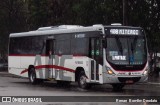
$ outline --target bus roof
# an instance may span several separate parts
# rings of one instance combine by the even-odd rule
[[[103,32],[104,34],[104,28],[127,28],[142,29],[139,27],[126,26],[116,25],[104,25],[106,26],[99,24],[96,25],[85,27],[77,25],[66,25],[54,26],[46,27],[42,27],[37,30],[26,32],[16,33],[12,33],[11,32],[10,37],[19,37],[30,36],[34,36],[49,35],[58,34],[65,33],[69,33],[84,32],[99,31]]]
[[[26,32],[16,33],[12,33],[11,32],[10,37],[20,37],[29,36],[33,36],[48,35],[57,34],[66,33],[70,33],[83,32],[98,31],[102,31],[102,26],[98,25],[100,26],[96,25],[98,26],[92,26],[86,27],[74,25],[61,25],[59,26],[43,27],[39,28],[38,30]]]

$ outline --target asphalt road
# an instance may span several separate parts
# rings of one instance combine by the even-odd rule
[[[143,84],[139,84],[129,85],[125,86],[123,90],[121,91],[116,92],[111,89],[113,88],[109,85],[102,85],[94,86],[92,89],[88,90],[79,89],[76,83],[73,83],[69,86],[56,86],[58,85],[54,82],[53,81],[49,82],[45,82],[41,84],[37,85],[31,85],[26,78],[22,78],[9,74],[5,72],[0,72],[0,96],[67,96],[65,97],[74,96],[83,96],[80,98],[84,98],[84,96],[94,96],[98,98],[98,97],[103,96],[115,97],[128,96],[138,97],[143,96],[149,97],[152,96],[160,96],[160,83],[156,82],[151,82]],[[52,102],[46,103],[48,102],[40,103],[24,103],[22,104],[25,105],[29,105],[33,104],[34,105],[136,105],[159,105],[160,103],[154,103],[138,102],[134,103],[118,102],[93,102],[96,101],[91,99],[91,102],[65,102],[62,98],[62,101],[60,102]],[[23,103],[1,103],[0,104],[1,105],[9,104],[12,105],[19,105]]]

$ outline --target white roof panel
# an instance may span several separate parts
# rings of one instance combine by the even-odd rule
[[[10,37],[18,37],[31,36],[35,36],[46,35],[59,34],[64,33],[68,33],[83,32],[96,31],[100,31],[101,29],[101,27],[96,27],[90,26],[92,27],[82,27],[76,28],[62,29],[56,29],[50,30],[38,31],[38,30],[26,32],[16,33],[12,33],[11,32]]]

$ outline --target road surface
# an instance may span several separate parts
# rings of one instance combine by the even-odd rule
[[[49,82],[45,82],[41,84],[37,85],[32,85],[29,83],[27,78],[23,78],[19,77],[9,74],[6,72],[0,72],[0,96],[38,96],[67,96],[65,97],[59,97],[62,98],[68,98],[66,97],[72,98],[78,96],[83,96],[80,98],[84,98],[84,96],[92,96],[91,98],[91,102],[64,102],[66,101],[62,99],[63,102],[53,102],[33,103],[23,103],[23,105],[69,105],[136,105],[159,105],[160,103],[154,103],[138,102],[134,103],[124,102],[94,102],[93,97],[92,99],[93,96],[97,97],[97,99],[101,97],[99,96],[105,96],[101,98],[103,98],[106,96],[113,97],[130,96],[137,97],[144,96],[148,97],[153,96],[160,96],[160,85],[159,81],[153,81],[148,83],[142,84],[129,85],[125,86],[123,90],[121,91],[116,92],[111,89],[113,88],[109,85],[102,85],[94,86],[92,89],[88,90],[84,90],[77,87],[79,86],[75,83],[73,83],[69,86],[59,86],[54,82],[53,81]],[[0,103],[0,105],[10,104],[11,105],[18,105],[21,103]],[[124,100],[119,100],[122,101]]]

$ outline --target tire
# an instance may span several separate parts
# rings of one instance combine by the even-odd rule
[[[92,85],[87,83],[86,80],[87,78],[84,72],[85,71],[81,71],[78,78],[78,84],[80,88],[84,89],[88,89],[92,87]]]
[[[37,84],[42,83],[44,81],[41,79],[37,79],[35,69],[33,68],[32,67],[29,71],[29,79],[30,83],[34,85]]]
[[[123,84],[112,84],[113,90],[116,91],[121,91],[125,85]]]

